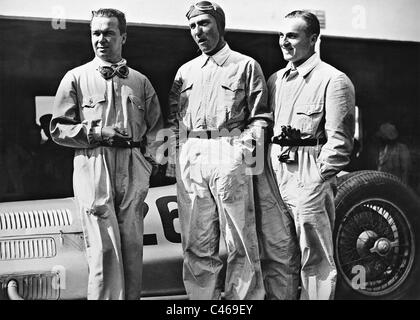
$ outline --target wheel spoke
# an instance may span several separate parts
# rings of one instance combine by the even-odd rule
[[[361,257],[361,258],[346,262],[346,263],[341,264],[342,266],[350,264],[364,260],[370,257],[368,256],[364,257]]]
[[[353,274],[352,270],[355,264],[359,264],[366,268],[367,283],[366,292],[374,292],[377,294],[388,292],[401,281],[402,277],[407,277],[407,268],[411,268],[412,260],[412,238],[411,233],[407,233],[408,227],[406,221],[401,215],[399,208],[388,202],[378,199],[365,201],[347,213],[339,229],[337,236],[337,253],[338,263],[347,280],[351,281]]]

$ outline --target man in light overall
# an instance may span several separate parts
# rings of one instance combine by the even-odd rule
[[[320,33],[319,21],[315,15],[306,11],[293,11],[281,22],[279,43],[285,60],[289,61],[286,67],[273,74],[267,83],[269,90],[269,104],[274,113],[274,138],[269,155],[281,197],[292,214],[297,236],[297,248],[300,252],[301,299],[333,299],[336,282],[337,272],[333,256],[333,242],[332,235],[335,213],[333,186],[336,182],[336,174],[349,163],[352,150],[355,124],[355,94],[353,84],[343,72],[320,60],[319,53],[315,52],[315,45]],[[270,239],[267,243],[277,243],[282,231],[281,225],[268,231],[265,236]],[[271,290],[283,296],[282,291],[286,288],[273,286]],[[294,287],[287,289],[293,291],[293,295],[297,294],[298,284],[296,281]]]
[[[127,39],[125,15],[116,9],[101,9],[92,12],[91,29],[91,40],[96,57],[88,63],[67,72],[61,82],[56,95],[50,129],[53,140],[57,143],[75,149],[73,182],[74,194],[79,206],[87,249],[87,257],[89,268],[88,299],[139,299],[141,293],[143,238],[143,218],[142,207],[149,188],[149,180],[157,146],[156,135],[163,124],[158,98],[149,80],[142,74],[126,65],[126,60],[122,58],[122,47]]]
[[[265,79],[260,66],[254,59],[232,50],[224,39],[225,25],[225,14],[219,5],[207,1],[203,1],[191,6],[187,14],[191,35],[201,51],[201,55],[181,66],[176,74],[170,94],[170,119],[171,127],[177,134],[179,145],[176,170],[179,212],[184,256],[183,277],[185,286],[190,299],[220,299],[223,289],[226,299],[264,299],[264,294],[256,231],[252,179],[252,175],[246,173],[245,157],[253,151],[252,140],[260,141],[263,129],[272,118],[267,106],[267,95]],[[220,274],[223,266],[219,253],[219,244],[221,236],[225,240],[227,251],[227,260],[226,279],[224,284]],[[173,174],[174,166],[169,164],[167,174]]]

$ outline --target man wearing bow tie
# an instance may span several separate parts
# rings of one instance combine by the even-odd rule
[[[89,270],[88,299],[139,299],[141,291],[142,267],[143,225],[142,207],[148,190],[150,177],[157,147],[156,134],[163,124],[158,98],[149,80],[141,73],[126,66],[126,60],[122,58],[122,47],[127,39],[125,14],[115,9],[100,9],[92,12],[91,27],[91,40],[96,57],[91,61],[68,72],[61,81],[55,100],[50,128],[52,137],[55,142],[75,149],[73,183],[74,193],[81,213],[87,251]]]

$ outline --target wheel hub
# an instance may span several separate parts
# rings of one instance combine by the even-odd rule
[[[375,252],[383,256],[390,252],[391,247],[391,243],[388,239],[384,238],[381,238],[376,241],[374,246],[371,250],[371,252]]]
[[[394,241],[393,242],[386,238],[379,238],[375,243],[373,247],[370,250],[370,252],[380,254],[378,255],[384,256],[388,255],[390,253],[391,249],[398,246],[398,240]]]
[[[390,251],[395,244],[388,239],[384,237],[379,238],[376,232],[370,230],[362,232],[359,236],[357,240],[357,251],[361,257],[365,257],[372,253],[376,253],[382,256],[386,256]]]
[[[356,247],[357,251],[360,256],[361,257],[365,257],[371,254],[371,248],[373,248],[375,244],[377,239],[379,238],[376,232],[375,232],[371,230],[366,230],[361,233],[357,239]]]

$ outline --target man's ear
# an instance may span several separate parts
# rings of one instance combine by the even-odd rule
[[[312,34],[311,38],[310,36],[310,41],[311,45],[315,46],[315,44],[318,38],[318,34]]]
[[[122,38],[122,44],[125,44],[127,39],[127,33],[124,33],[122,36],[123,40]]]

